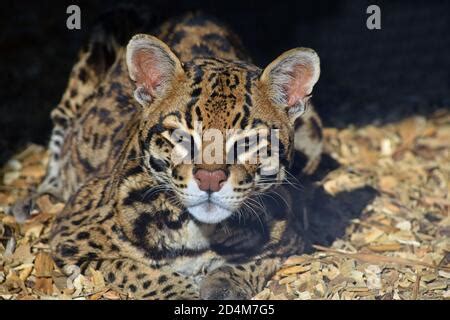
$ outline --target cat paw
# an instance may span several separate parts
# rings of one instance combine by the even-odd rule
[[[242,300],[249,299],[252,297],[244,291],[238,284],[233,282],[229,279],[229,275],[221,273],[216,273],[208,276],[203,280],[200,286],[200,298],[204,300]]]
[[[18,223],[23,223],[31,216],[31,212],[35,209],[36,204],[35,201],[35,197],[29,196],[26,197],[21,199],[20,199],[13,204],[9,211],[10,215],[14,216],[15,218]]]

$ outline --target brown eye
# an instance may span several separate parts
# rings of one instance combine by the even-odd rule
[[[182,142],[188,138],[186,137],[190,135],[179,129],[175,129],[177,130],[172,130],[170,133],[171,140],[176,143]]]
[[[182,135],[176,134],[174,138],[175,138],[175,142],[178,143],[180,143],[184,141],[185,139],[186,138]]]
[[[176,130],[172,133],[171,137],[173,142],[177,144],[181,144],[184,146],[193,141],[193,137],[191,137],[191,135],[183,131],[180,130]]]
[[[238,140],[235,144],[235,150],[239,150],[242,151],[247,152],[253,148],[258,144],[258,136],[248,136]]]

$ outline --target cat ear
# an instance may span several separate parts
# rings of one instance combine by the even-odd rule
[[[179,60],[166,44],[155,37],[143,34],[134,35],[127,45],[126,60],[130,77],[136,84],[136,89],[134,93],[134,97],[141,105],[145,106],[149,104],[156,98],[165,94],[168,88],[170,88],[173,80],[178,73],[183,72],[182,66]]]
[[[284,53],[266,67],[261,76],[261,81],[267,85],[268,94],[274,104],[286,109],[291,119],[294,120],[304,112],[306,103],[312,93],[313,87],[319,78],[320,72],[320,60],[317,54],[314,50],[307,48],[295,48]]]

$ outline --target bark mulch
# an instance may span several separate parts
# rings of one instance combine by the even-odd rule
[[[427,117],[417,116],[381,126],[370,125],[340,129],[330,128],[325,129],[326,152],[339,163],[340,167],[330,172],[315,184],[321,187],[332,197],[343,191],[350,191],[367,185],[379,191],[373,202],[367,205],[360,216],[351,220],[346,228],[344,236],[337,239],[329,246],[314,245],[314,252],[290,257],[256,299],[450,299],[450,178],[450,111],[441,110]],[[48,238],[50,225],[56,214],[62,210],[63,203],[55,203],[47,196],[40,197],[31,219],[23,224],[18,224],[13,217],[7,214],[9,207],[38,183],[45,172],[45,166],[48,158],[44,146],[30,145],[21,152],[10,159],[0,172],[0,299],[127,299],[131,296],[122,296],[107,287],[100,272],[91,269],[90,276],[76,274],[66,277],[55,266],[49,255]]]

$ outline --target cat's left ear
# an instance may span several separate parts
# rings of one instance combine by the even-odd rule
[[[263,72],[260,79],[267,87],[267,93],[275,105],[285,108],[289,116],[293,121],[305,111],[305,105],[311,94],[314,86],[319,79],[320,71],[320,60],[317,54],[314,50],[307,48],[297,48],[288,51],[280,56],[266,67]]]

